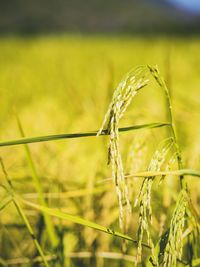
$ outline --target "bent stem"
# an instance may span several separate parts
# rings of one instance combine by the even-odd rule
[[[26,205],[27,205],[37,210],[42,211],[48,214],[49,215],[63,220],[67,220],[80,225],[94,229],[98,231],[103,232],[112,236],[118,237],[124,240],[130,241],[135,244],[137,245],[139,243],[131,237],[125,234],[115,231],[114,230],[98,224],[92,221],[87,220],[80,217],[63,212],[57,209],[45,207],[40,205],[35,204],[18,197],[18,199]],[[147,248],[150,249],[150,247],[148,244],[142,243],[142,246]]]
[[[32,173],[32,177],[37,193],[38,191],[39,200],[40,204],[44,206],[47,206],[45,199],[41,182],[35,166],[31,152],[28,146],[28,145],[25,144],[24,146],[28,163],[31,171]],[[52,246],[55,250],[58,244],[58,239],[55,231],[54,226],[51,219],[47,214],[43,213],[45,223],[47,228],[47,232]],[[22,137],[25,137],[25,135],[21,122],[17,113],[15,109],[15,114],[19,130]]]
[[[18,145],[34,143],[45,142],[58,140],[67,139],[79,138],[90,137],[96,137],[98,132],[99,131],[89,131],[91,132],[72,133],[68,133],[49,135],[45,136],[29,137],[25,138],[25,137],[19,139],[13,140],[4,141],[0,142],[0,147],[4,147]],[[131,126],[118,128],[118,129],[120,133],[131,131],[147,129],[150,129],[164,127],[171,125],[167,122],[162,122],[160,123],[152,123],[137,125],[133,125]],[[110,135],[107,129],[103,129],[101,134],[98,135],[100,136],[105,136]]]
[[[171,99],[169,93],[169,91],[163,79],[160,75],[157,69],[149,66],[148,65],[150,72],[158,84],[163,90],[165,94],[166,103],[167,111],[167,116],[170,123],[170,128],[171,134],[174,140],[177,158],[178,168],[181,169],[183,168],[182,158],[180,146],[179,147],[178,140],[176,130],[175,121],[173,116]],[[193,216],[198,222],[198,217],[199,217],[194,207],[193,206],[191,199],[189,195],[186,179],[182,173],[180,176],[180,181],[181,191],[186,193],[188,197],[187,198],[188,203],[191,209],[192,209]],[[188,248],[191,248],[191,243],[190,238],[189,236],[187,241],[188,245]],[[192,261],[193,256],[191,252],[188,253],[190,253],[189,258],[190,266]],[[188,215],[188,208],[185,208],[185,213],[181,215],[183,216]],[[186,223],[187,225],[189,222],[187,218]],[[171,231],[171,226],[170,228],[170,233]],[[173,212],[176,212],[176,208],[175,211]]]
[[[46,259],[43,251],[38,241],[30,224],[28,219],[23,211],[23,210],[15,195],[11,180],[5,168],[2,158],[0,158],[0,164],[3,172],[5,176],[7,182],[9,186],[8,191],[10,195],[12,201],[18,213],[25,225],[32,239],[45,266],[45,267],[49,267],[49,265]]]
[[[169,127],[171,134],[172,137],[174,141],[176,152],[177,157],[177,161],[179,169],[183,169],[183,166],[181,152],[180,147],[178,143],[178,140],[176,130],[175,122],[173,114],[172,107],[171,99],[169,93],[169,91],[163,79],[160,75],[157,69],[150,66],[148,66],[150,72],[158,84],[164,92],[165,95],[167,115],[167,119],[168,119],[170,123],[170,127]],[[181,188],[187,191],[187,184],[184,178],[184,175],[180,175],[180,180]]]

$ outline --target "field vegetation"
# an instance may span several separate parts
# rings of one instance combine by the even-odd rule
[[[0,39],[0,117],[1,121],[0,142],[0,266],[99,266],[149,266],[200,266],[200,259],[199,213],[200,195],[199,183],[200,173],[200,126],[199,122],[200,110],[200,68],[199,39],[123,37],[65,35],[27,38],[8,37]]]

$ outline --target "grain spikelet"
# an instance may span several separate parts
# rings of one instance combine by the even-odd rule
[[[187,191],[183,190],[179,193],[179,194],[175,209],[171,220],[169,234],[168,240],[164,253],[163,267],[173,267],[177,266],[177,258],[181,259],[183,244],[183,233],[185,222],[185,216],[188,203]]]
[[[152,186],[154,179],[154,177],[146,177],[148,178],[144,178],[144,179],[139,195],[136,200],[135,205],[136,206],[139,204],[140,211],[139,214],[138,241],[138,247],[137,260],[141,260],[142,250],[142,243],[144,234],[146,231],[148,243],[152,248],[152,257],[154,261],[156,266],[157,266],[157,261],[155,256],[154,258],[154,247],[153,242],[151,238],[149,227],[149,221],[152,222],[152,218],[151,197],[151,192]],[[162,142],[160,146],[155,152],[150,162],[148,169],[148,171],[160,171],[160,170],[162,166],[165,162],[167,155],[170,151],[173,145],[172,139],[168,138]]]
[[[119,221],[121,229],[125,231],[128,223],[128,218],[130,217],[131,209],[130,203],[128,197],[128,187],[125,180],[122,160],[120,152],[119,138],[119,134],[118,129],[120,120],[123,116],[132,99],[137,93],[140,89],[147,85],[148,81],[146,77],[147,68],[143,67],[140,67],[135,70],[128,73],[125,77],[120,83],[115,91],[110,105],[104,119],[102,126],[99,131],[97,135],[101,134],[103,129],[106,128],[110,136],[108,152],[108,165],[111,161],[112,169],[112,176],[116,186],[116,191],[118,196],[119,206]]]

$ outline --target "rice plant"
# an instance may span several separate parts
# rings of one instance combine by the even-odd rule
[[[185,162],[179,141],[170,95],[167,87],[157,68],[144,65],[128,72],[121,81],[114,92],[100,129],[96,131],[85,131],[66,133],[26,137],[18,116],[17,123],[22,138],[0,141],[2,152],[4,147],[9,151],[5,158],[11,155],[12,149],[20,149],[20,145],[25,145],[26,162],[23,155],[19,154],[20,164],[13,169],[9,165],[6,171],[5,163],[1,159],[1,166],[3,173],[3,178],[0,184],[1,195],[0,204],[0,211],[2,215],[9,214],[8,208],[15,207],[10,213],[15,214],[21,218],[20,224],[14,225],[14,229],[22,229],[22,237],[16,234],[17,239],[24,240],[24,247],[20,244],[22,251],[21,258],[12,252],[12,259],[6,255],[0,254],[0,266],[75,266],[114,266],[110,261],[117,261],[117,265],[122,266],[144,265],[150,267],[154,266],[173,267],[180,265],[193,266],[199,266],[199,217],[191,198],[191,194],[188,188],[187,177],[197,180],[200,176],[200,171],[191,169]],[[165,101],[162,110],[166,117],[162,121],[146,123],[132,123],[125,127],[120,126],[122,119],[126,118],[131,105],[131,115],[136,113],[135,104],[140,91],[145,96],[148,92],[149,86],[153,87],[154,92],[160,92],[164,95]],[[160,201],[166,181],[169,176],[173,177],[175,188],[170,196],[173,204],[168,210],[162,208]],[[109,140],[106,152],[112,175],[109,175],[109,171],[105,166],[103,150],[106,136]],[[86,110],[92,101],[84,94],[80,94],[80,107]],[[164,211],[167,218],[162,227],[161,236],[159,236],[159,217]],[[154,131],[156,143],[154,150],[149,146],[153,141],[153,135],[143,135],[144,131]],[[120,139],[123,132],[125,137],[130,136],[131,148]],[[0,250],[7,252],[12,246],[0,242]],[[97,110],[95,114],[95,103],[88,117],[100,114],[96,98]],[[122,241],[127,241],[127,253],[120,251]],[[133,134],[137,131],[141,131],[143,139],[138,141]],[[23,177],[23,186],[27,188],[27,192],[22,190],[18,183]],[[140,180],[135,183],[132,189],[129,181],[133,178]],[[79,125],[86,127],[84,118],[80,116]],[[8,215],[9,221],[8,226],[0,221],[6,227],[12,228],[12,219]],[[32,174],[32,179],[27,174],[26,163]],[[44,225],[40,226],[38,221],[41,216],[44,220]],[[62,125],[66,118],[65,114],[59,118]],[[74,128],[72,124],[68,125],[70,130],[78,128],[76,122]],[[152,198],[152,194],[157,194],[157,204]],[[64,164],[55,164],[61,157]],[[88,124],[93,125],[94,121],[87,118]],[[68,101],[68,105],[74,96],[73,92]],[[90,228],[87,232],[82,231],[83,227]],[[28,233],[30,239],[26,239],[24,233]],[[57,147],[52,145],[58,139]],[[124,154],[128,159],[125,165]],[[159,207],[158,211],[154,208],[155,204]],[[68,166],[62,171],[62,165]],[[114,186],[114,193],[111,183],[112,179]],[[86,196],[90,205],[86,204]],[[80,144],[85,142],[85,148]],[[114,83],[109,81],[109,86]],[[40,155],[45,155],[44,160]],[[87,146],[92,147],[88,151]],[[64,178],[60,182],[60,176]],[[179,180],[179,186],[175,183]],[[101,182],[101,186],[96,181]],[[50,171],[52,167],[54,172]]]
[[[185,191],[181,191],[179,194],[174,212],[171,221],[169,231],[168,241],[165,250],[164,254],[163,265],[164,267],[171,266],[176,266],[177,264],[177,259],[181,259],[182,255],[183,243],[183,233],[185,222],[185,217],[187,205],[188,204],[187,195]]]
[[[174,162],[176,158],[179,169],[183,167],[181,154],[177,139],[175,124],[173,116],[171,101],[167,87],[157,68],[149,66],[136,69],[135,72],[131,72],[124,78],[115,91],[110,105],[106,114],[101,128],[98,134],[101,134],[107,122],[106,128],[110,134],[110,138],[108,152],[108,165],[112,161],[112,175],[115,182],[119,203],[119,221],[122,229],[127,229],[127,223],[128,213],[126,209],[130,212],[128,194],[128,189],[123,170],[123,166],[119,146],[119,139],[118,126],[119,120],[123,115],[128,105],[136,94],[138,90],[142,88],[148,84],[147,75],[148,70],[162,90],[165,96],[166,102],[167,117],[170,123],[169,138],[164,141],[164,145],[156,151],[152,158],[148,168],[148,172],[159,172],[163,164],[166,160],[167,155],[172,147],[175,148],[175,152],[173,152],[172,156],[168,162],[167,168],[169,169],[172,162]],[[141,260],[142,252],[142,244],[144,232],[145,231],[147,235],[147,241],[152,251],[152,255],[151,259],[155,267],[158,266],[160,261],[159,257],[156,256],[154,244],[152,240],[149,225],[152,220],[151,193],[153,182],[155,176],[151,176],[144,179],[139,195],[136,201],[135,205],[139,204],[140,209],[139,214],[138,243],[137,261]],[[165,267],[170,266],[176,266],[177,258],[181,258],[182,246],[182,236],[184,225],[186,210],[186,201],[182,198],[180,196],[177,202],[177,207],[174,212],[169,230],[168,240],[165,249],[163,263]],[[179,195],[182,196],[182,192],[186,192],[184,194],[188,195],[187,186],[184,175],[180,175],[180,181],[182,190]],[[127,91],[131,93],[127,103],[126,100],[126,95]]]
[[[141,89],[147,85],[148,81],[145,75],[146,73],[146,69],[142,67],[128,73],[125,77],[120,83],[115,91],[109,107],[101,127],[97,135],[102,134],[103,129],[106,128],[110,136],[109,146],[108,151],[108,165],[111,161],[112,169],[112,176],[115,183],[119,204],[119,221],[121,229],[126,233],[129,220],[131,209],[130,202],[128,196],[128,188],[127,184],[125,180],[122,160],[120,151],[118,126],[120,120],[123,116],[132,99],[137,93]]]
[[[136,200],[135,202],[135,206],[139,205],[140,210],[139,213],[139,218],[138,239],[138,257],[140,258],[142,254],[142,243],[144,232],[146,232],[147,236],[148,243],[152,248],[152,253],[154,254],[154,246],[149,228],[149,222],[153,223],[152,222],[152,217],[151,198],[151,194],[153,183],[155,177],[153,175],[152,177],[148,177],[144,179],[139,195]],[[159,172],[163,166],[164,163],[169,152],[173,145],[171,138],[163,141],[160,145],[160,146],[155,152],[150,162],[148,169],[149,172]],[[154,261],[158,262],[157,261],[154,256]],[[157,262],[156,265],[158,264]]]

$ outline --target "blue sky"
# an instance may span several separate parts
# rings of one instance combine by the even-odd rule
[[[177,6],[189,11],[195,13],[199,13],[200,15],[200,0],[167,0]]]

